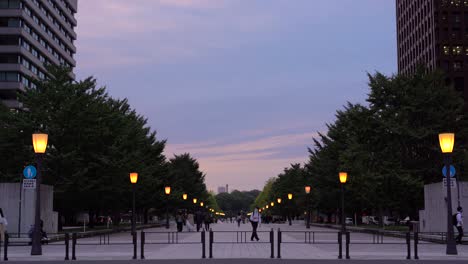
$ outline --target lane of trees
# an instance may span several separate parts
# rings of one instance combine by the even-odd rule
[[[466,179],[466,172],[468,157],[466,153],[467,132],[468,124],[461,95],[446,84],[445,78],[441,72],[428,72],[421,68],[414,76],[386,76],[380,73],[369,75],[369,92],[365,104],[347,103],[342,110],[337,111],[335,120],[327,125],[327,131],[320,133],[318,138],[313,138],[313,145],[308,149],[309,158],[304,165],[293,164],[278,176],[269,180],[254,204],[261,208],[280,197],[285,201],[287,193],[293,193],[295,198],[290,202],[294,214],[299,215],[304,213],[306,201],[304,186],[311,185],[311,206],[314,211],[331,218],[340,207],[340,190],[338,172],[347,171],[349,176],[346,186],[346,216],[363,215],[390,215],[403,218],[409,216],[413,219],[418,218],[418,210],[423,208],[423,185],[441,181],[442,157],[438,141],[438,132],[455,132],[456,136],[453,162],[460,180]],[[273,210],[269,210],[266,214],[279,214],[279,207],[275,206]]]
[[[157,133],[148,126],[147,119],[132,109],[126,99],[115,99],[108,94],[105,87],[98,87],[93,76],[80,81],[70,81],[69,70],[65,68],[49,67],[50,77],[47,81],[33,80],[37,89],[28,89],[19,97],[25,108],[19,111],[12,111],[0,105],[0,182],[18,182],[22,176],[22,170],[25,165],[35,163],[31,140],[31,134],[38,131],[49,133],[49,145],[45,156],[44,183],[55,186],[54,208],[66,219],[65,224],[74,224],[77,212],[87,211],[93,220],[97,215],[114,215],[114,223],[118,223],[120,214],[128,212],[131,207],[131,185],[129,181],[129,172],[139,172],[136,204],[139,212],[147,217],[150,212],[161,215],[169,198],[172,209],[194,207],[189,202],[195,197],[210,207],[219,210],[213,195],[206,190],[205,175],[200,169],[197,160],[187,153],[167,159],[163,153],[167,141],[158,137]],[[166,185],[171,186],[172,192],[168,199],[163,191]],[[183,201],[182,193],[187,193],[189,197],[188,201]]]

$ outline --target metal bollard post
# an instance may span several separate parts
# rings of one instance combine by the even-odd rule
[[[418,232],[415,232],[414,235],[414,259],[419,259],[418,252],[418,245],[419,241]]]
[[[209,243],[209,258],[213,258],[213,241],[214,237],[213,232],[210,228],[209,235],[210,236]]]
[[[133,259],[137,259],[137,232],[132,232],[133,246]]]
[[[280,228],[278,228],[278,239],[277,254],[277,258],[281,258],[281,248],[282,238],[282,234]]]
[[[4,245],[4,261],[8,261],[8,251],[9,237],[8,233],[5,233],[5,235],[4,240],[5,238]]]
[[[202,258],[205,259],[206,257],[206,242],[205,231],[204,229],[201,233],[201,237],[202,249]]]
[[[408,231],[406,234],[407,251],[407,258],[405,259],[411,259],[411,235]]]
[[[350,232],[346,232],[346,259],[350,259],[349,251],[350,239]]]
[[[64,237],[65,241],[65,260],[69,260],[69,233],[65,233],[65,239]]]
[[[270,232],[270,236],[271,252],[271,256],[269,257],[274,258],[274,234],[273,227]]]
[[[76,260],[76,249],[77,239],[77,235],[78,234],[74,233],[72,235],[72,260]]]
[[[338,243],[339,247],[338,251],[339,249],[338,259],[342,259],[342,232],[338,232]]]
[[[145,237],[145,233],[142,229],[141,234],[141,250],[140,255],[141,253],[140,259],[145,259],[144,252]]]

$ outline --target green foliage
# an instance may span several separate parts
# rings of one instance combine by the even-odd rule
[[[235,190],[230,193],[221,193],[216,196],[216,200],[221,209],[229,216],[237,215],[238,212],[242,211],[246,212],[250,210],[250,205],[254,202],[258,195],[259,195],[260,191],[256,190],[248,191],[241,191]]]
[[[137,208],[146,213],[151,208],[161,209],[165,184],[171,184],[176,193],[184,191],[198,195],[202,198],[208,198],[203,174],[199,169],[198,163],[187,154],[176,156],[168,162],[163,154],[166,141],[158,139],[155,131],[148,127],[147,120],[130,107],[126,99],[118,100],[109,96],[104,88],[97,88],[95,79],[90,77],[78,82],[70,81],[68,68],[49,67],[50,78],[46,81],[34,80],[37,89],[28,89],[19,97],[25,108],[12,112],[1,105],[0,110],[0,156],[2,160],[0,164],[0,181],[18,181],[23,166],[33,162],[33,153],[31,145],[31,133],[38,131],[49,133],[49,142],[44,165],[44,183],[54,185],[55,191],[55,202],[54,209],[66,216],[68,222],[72,222],[74,214],[79,211],[87,211],[93,216],[104,214],[113,214],[119,219],[118,214],[127,212],[131,207],[131,185],[129,181],[129,172],[139,172],[139,177],[137,185]]]
[[[450,87],[446,87],[443,74],[436,72],[427,73],[426,69],[420,69],[414,76],[399,75],[388,77],[378,73],[369,76],[370,93],[367,98],[368,106],[349,103],[341,110],[337,111],[336,120],[332,123],[327,125],[328,131],[320,134],[313,142],[313,148],[309,148],[309,159],[302,173],[299,165],[293,165],[267,184],[254,205],[264,206],[276,196],[284,197],[289,190],[298,194],[306,183],[312,187],[311,198],[313,207],[325,214],[332,215],[340,206],[340,188],[338,172],[347,171],[350,178],[345,186],[347,214],[361,213],[374,214],[388,214],[417,217],[418,212],[423,206],[423,184],[441,181],[442,156],[438,145],[438,133],[450,131],[456,133],[454,161],[459,179],[466,178],[466,164],[468,159],[465,153],[468,123],[463,111],[463,99]],[[303,199],[299,196],[295,202],[295,206],[303,206]]]

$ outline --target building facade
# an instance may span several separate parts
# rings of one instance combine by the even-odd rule
[[[76,64],[74,58],[76,51],[74,44],[76,37],[75,28],[77,24],[75,17],[77,10],[77,0],[0,0],[0,101],[11,108],[20,108],[21,106],[17,99],[18,93],[29,87],[34,88],[28,77],[39,78],[47,78],[46,64],[59,65],[63,65],[74,68]]]
[[[468,0],[396,0],[398,63],[398,72],[404,74],[411,74],[415,72],[419,65],[423,65],[430,69],[443,69],[447,74],[447,84],[452,85],[457,91],[461,92],[465,100],[468,100]]]

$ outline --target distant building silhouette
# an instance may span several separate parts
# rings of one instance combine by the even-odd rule
[[[223,193],[229,193],[228,189],[228,185],[224,186],[222,186],[218,187],[218,194]]]

